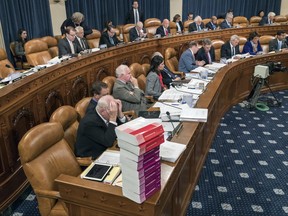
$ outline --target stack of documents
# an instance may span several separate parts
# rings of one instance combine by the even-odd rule
[[[207,122],[208,114],[208,109],[204,108],[191,108],[190,107],[182,109],[180,117],[180,121],[188,121],[203,122]]]
[[[160,155],[161,159],[167,161],[172,162],[174,163],[179,157],[186,148],[186,145],[169,141],[165,141],[160,147]]]
[[[149,120],[140,117],[131,121],[116,127],[115,131],[118,139],[118,144],[120,148],[120,160],[122,172],[122,191],[124,196],[138,203],[142,203],[161,188],[161,173],[160,150],[160,146],[164,141],[164,129],[158,119],[153,120],[149,119]]]

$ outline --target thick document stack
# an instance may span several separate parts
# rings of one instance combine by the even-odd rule
[[[118,138],[118,144],[120,148],[120,161],[122,173],[122,191],[124,196],[140,204],[150,197],[161,188],[161,171],[160,150],[160,146],[164,141],[164,131],[163,126],[156,119],[155,122],[140,117],[117,127],[115,131]]]

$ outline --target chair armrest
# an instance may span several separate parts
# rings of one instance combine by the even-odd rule
[[[92,157],[76,157],[76,159],[79,165],[82,166],[89,166],[93,161]]]
[[[43,197],[53,199],[58,199],[60,198],[60,194],[59,191],[46,190],[40,189],[34,189],[35,194],[40,197]]]

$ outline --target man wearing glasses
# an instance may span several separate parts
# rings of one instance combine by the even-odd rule
[[[69,55],[73,57],[77,57],[82,50],[81,47],[77,44],[75,42],[76,32],[74,28],[75,27],[68,26],[65,30],[65,38],[59,40],[58,45],[59,55],[60,59],[62,56]]]

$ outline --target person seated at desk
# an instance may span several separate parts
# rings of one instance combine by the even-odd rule
[[[137,115],[139,111],[146,111],[147,109],[147,104],[144,92],[138,87],[138,82],[136,78],[131,75],[131,73],[130,68],[126,65],[121,65],[116,68],[116,80],[113,87],[113,94],[114,98],[119,99],[122,101],[123,112],[124,111],[134,110]]]
[[[264,10],[260,10],[257,14],[257,16],[261,17],[261,20],[265,15],[265,14]]]
[[[270,25],[274,23],[274,18],[276,14],[273,12],[269,12],[267,17],[262,17],[261,21],[259,22],[259,26],[268,25]]]
[[[238,57],[235,57],[235,55],[240,54],[239,46],[239,42],[240,40],[238,35],[232,35],[230,38],[230,40],[224,43],[221,47],[221,52],[220,50],[221,58],[227,59],[225,60],[232,58],[238,59]]]
[[[214,48],[210,39],[203,39],[202,43],[203,43],[202,47],[198,50],[196,57],[196,60],[199,61],[205,61],[205,65],[208,64],[213,64],[211,63],[215,61],[215,52]]]
[[[76,32],[74,28],[75,27],[68,26],[65,30],[65,38],[59,40],[58,45],[59,52],[59,56],[60,58],[65,55],[69,55],[73,57],[77,57],[82,50],[81,47],[77,44],[75,42]]]
[[[233,14],[229,13],[227,13],[226,16],[225,20],[220,24],[220,28],[223,29],[232,28]]]
[[[287,46],[288,48],[285,38],[286,34],[285,33],[283,30],[279,30],[278,32],[277,30],[276,38],[269,41],[269,52],[273,51],[277,52],[280,51],[284,50],[282,51],[287,51]]]
[[[106,44],[108,48],[111,47],[115,46],[120,43],[120,42],[117,37],[115,31],[115,27],[113,26],[107,26],[107,31],[103,32],[101,36],[99,44],[102,45],[102,44]]]
[[[116,139],[115,127],[119,124],[125,123],[126,118],[122,112],[122,104],[120,100],[115,100],[112,95],[107,95],[100,98],[94,112],[90,112],[86,114],[80,121],[77,133],[77,137],[75,147],[75,155],[78,157],[89,157],[96,158],[104,152],[107,148],[112,147]]]
[[[150,68],[147,75],[146,82],[146,89],[145,91],[146,95],[150,96],[154,96],[152,97],[157,100],[162,93],[166,88],[164,85],[161,72],[164,68],[164,61],[162,57],[160,56],[154,56],[151,61],[150,66]]]
[[[15,43],[15,53],[17,57],[21,58],[22,63],[23,62],[27,62],[27,60],[25,54],[24,46],[27,41],[28,41],[27,36],[27,31],[23,28],[22,28],[18,30],[18,37]]]
[[[180,34],[182,34],[184,32],[184,28],[183,24],[181,20],[181,16],[178,14],[176,14],[173,18],[173,22],[177,23],[176,24],[177,33]]]
[[[142,38],[146,38],[147,36],[146,30],[143,28],[143,24],[140,20],[133,29],[132,27],[129,32],[130,41],[132,42],[136,40],[138,40]]]
[[[83,14],[79,12],[76,12],[72,14],[72,16],[64,21],[61,26],[61,32],[63,36],[66,33],[65,29],[69,26],[76,28],[78,26],[82,26],[84,30],[84,35],[85,37],[90,34],[92,33],[92,28],[88,27],[84,22],[85,17],[84,16]]]
[[[89,49],[89,46],[87,40],[84,36],[84,31],[83,27],[79,26],[78,26],[75,28],[76,32],[76,36],[75,43],[78,44],[79,48],[80,46],[82,51]]]
[[[206,24],[206,28],[209,30],[214,30],[219,29],[217,22],[217,17],[216,16],[212,16],[211,19],[211,21]]]
[[[248,53],[251,55],[255,55],[260,54],[264,51],[263,50],[260,43],[259,39],[260,35],[256,32],[251,32],[249,35],[248,41],[245,44],[242,52],[243,54]]]
[[[205,63],[205,61],[197,61],[195,57],[195,56],[199,49],[197,42],[193,41],[192,41],[190,42],[189,43],[189,48],[184,52],[182,54],[180,58],[178,66],[178,71],[186,73],[193,72],[191,71],[199,66],[203,66]]]
[[[180,81],[181,79],[181,77],[177,75],[170,71],[168,67],[165,64],[163,70],[161,70],[162,80],[163,82],[166,87],[166,88],[170,88],[170,84],[174,81]],[[162,54],[159,52],[155,52],[154,54],[153,52],[152,59],[156,56],[159,56],[163,58],[164,59]]]
[[[109,94],[109,92],[108,85],[105,83],[101,81],[97,81],[92,84],[91,92],[93,95],[93,96],[90,101],[86,109],[86,114],[89,113],[94,112],[98,102],[100,98],[104,96]]]
[[[169,28],[170,23],[168,19],[164,19],[161,26],[158,27],[156,31],[156,35],[159,34],[162,36],[160,37],[164,37],[169,35],[170,33],[170,26]]]
[[[204,30],[204,22],[203,24],[201,16],[196,16],[193,23],[189,24],[188,31],[189,32],[195,32]]]

